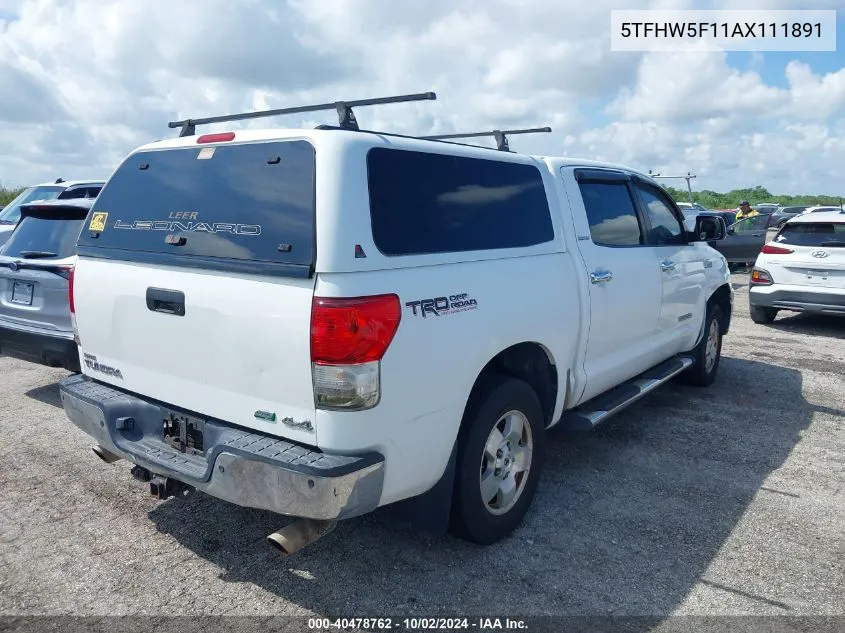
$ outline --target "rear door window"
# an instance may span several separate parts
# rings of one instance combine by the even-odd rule
[[[593,243],[604,246],[636,246],[644,243],[644,238],[634,204],[625,180],[613,182],[580,182],[579,186],[584,203]]]
[[[59,259],[69,257],[75,253],[77,240],[86,217],[87,209],[53,209],[27,213],[22,219],[0,251],[0,254],[12,257],[35,259]]]
[[[75,199],[96,198],[101,188],[100,186],[76,186],[78,187],[69,188],[63,192],[58,197],[58,199]]]
[[[774,241],[780,243],[798,246],[845,247],[845,223],[795,223],[785,225]]]
[[[367,159],[372,230],[375,244],[382,253],[391,256],[527,247],[550,241],[555,237],[541,172],[534,165],[450,155],[381,148],[372,148]]]
[[[193,147],[137,152],[122,164],[99,194],[80,239],[80,252],[117,257],[121,259],[204,266],[202,262],[217,261],[211,268],[221,268],[220,262],[313,265],[315,257],[315,155],[313,147],[306,141],[276,142]]]

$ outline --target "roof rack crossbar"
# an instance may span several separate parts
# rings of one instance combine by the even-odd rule
[[[507,136],[516,134],[545,133],[552,132],[551,127],[547,127],[506,130],[494,130],[485,132],[463,133],[423,136],[418,138],[426,140],[441,140],[465,138],[488,137],[495,137],[498,151],[510,151]]]
[[[435,100],[437,95],[433,92],[420,93],[358,100],[344,101],[252,112],[234,114],[169,122],[168,128],[180,128],[179,137],[189,136],[195,134],[196,126],[222,122],[261,118],[281,115],[330,110],[336,110],[341,128],[349,130],[359,130],[358,125],[352,108],[359,106],[376,105],[427,100]]]

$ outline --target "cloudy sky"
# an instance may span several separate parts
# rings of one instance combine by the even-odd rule
[[[610,51],[610,9],[620,7],[618,0],[404,0],[148,0],[0,0],[0,184],[12,186],[62,178],[107,177],[126,153],[139,144],[175,135],[166,125],[169,120],[291,105],[434,90],[438,101],[358,109],[361,127],[415,134],[550,125],[554,133],[511,140],[513,150],[623,162],[643,170],[699,174],[695,187],[720,190],[761,184],[776,193],[845,193],[845,0],[644,0],[622,3],[628,8],[702,8],[838,9],[838,53],[623,53]],[[332,112],[303,119],[294,116],[261,122],[291,127],[335,122]]]

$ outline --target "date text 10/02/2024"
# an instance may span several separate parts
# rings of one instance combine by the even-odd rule
[[[524,620],[511,618],[486,617],[476,618],[437,618],[414,617],[410,618],[309,618],[308,623],[309,630],[342,630],[347,629],[380,631],[395,630],[440,630],[447,631],[470,630],[486,631],[503,630],[527,630],[527,624]]]

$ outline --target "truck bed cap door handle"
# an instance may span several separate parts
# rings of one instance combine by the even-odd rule
[[[608,271],[596,271],[590,273],[590,277],[591,283],[596,284],[604,282],[608,282],[612,280],[613,276],[612,272]]]
[[[177,316],[185,316],[185,297],[184,292],[180,291],[148,287],[146,293],[146,304],[149,310]]]

